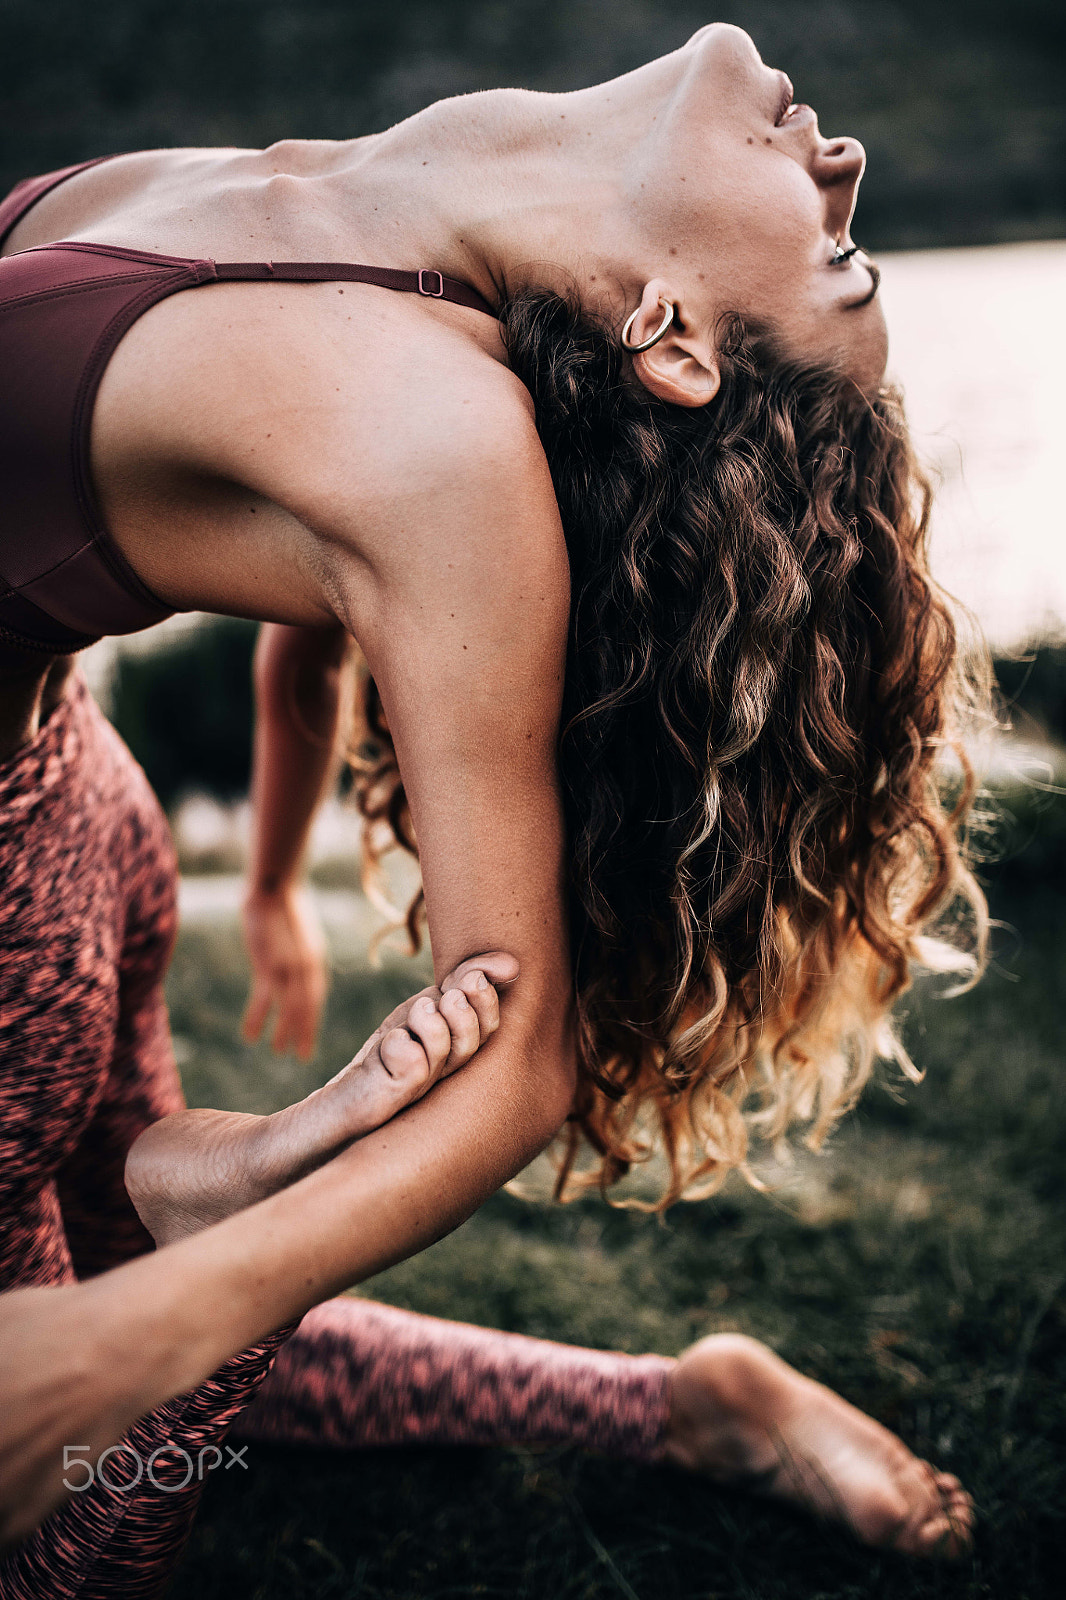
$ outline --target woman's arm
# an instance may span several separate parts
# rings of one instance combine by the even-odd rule
[[[291,1044],[305,1060],[312,1054],[327,983],[324,939],[299,878],[314,815],[336,774],[336,744],[341,696],[341,672],[351,640],[340,622],[331,628],[263,624],[256,646],[254,669],[256,716],[252,780],[253,826],[247,890],[241,913],[252,972],[252,987],[243,1023],[244,1037],[257,1041],[272,1008],[277,1012],[272,1044],[279,1052]]]
[[[142,1413],[198,1383],[230,1355],[338,1291],[423,1248],[454,1227],[545,1146],[570,1109],[575,1067],[564,893],[564,833],[554,765],[570,603],[566,554],[548,472],[531,422],[515,431],[513,402],[468,405],[456,394],[442,410],[440,384],[425,387],[425,415],[412,415],[410,384],[402,387],[403,408],[393,417],[380,405],[359,436],[360,450],[328,435],[321,411],[299,457],[307,485],[282,498],[292,514],[322,530],[323,570],[336,614],[359,640],[380,686],[419,838],[436,972],[441,973],[480,950],[507,949],[521,964],[494,1037],[468,1065],[407,1111],[298,1183],[226,1221],[84,1284],[7,1296],[6,1331],[17,1343],[19,1315],[30,1325],[48,1296],[50,1380],[41,1404],[56,1439],[105,1447]],[[411,441],[399,463],[390,446],[399,437]]]
[[[149,1275],[165,1264],[173,1278],[164,1295],[182,1332],[176,1381],[193,1382],[217,1360],[325,1297],[424,1247],[456,1225],[545,1146],[571,1107],[575,1067],[564,887],[564,830],[555,759],[569,615],[569,571],[550,478],[529,414],[493,394],[453,407],[444,426],[430,390],[426,417],[414,416],[407,386],[402,421],[379,415],[381,430],[356,451],[323,433],[307,443],[308,506],[289,506],[308,523],[329,521],[323,540],[323,575],[338,616],[359,641],[379,685],[409,799],[421,856],[435,968],[440,975],[484,949],[506,949],[519,962],[519,977],[509,989],[498,1032],[467,1066],[428,1097],[293,1187],[210,1230],[121,1271]],[[219,1318],[203,1327],[193,1285],[202,1280],[220,1296]]]
[[[271,894],[297,882],[315,811],[337,771],[335,748],[341,695],[341,672],[351,641],[343,626],[316,628],[267,623],[260,630],[254,661],[256,716],[252,782],[254,823],[249,878],[250,891]]]

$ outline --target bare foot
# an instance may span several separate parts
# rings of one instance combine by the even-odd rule
[[[761,1343],[741,1335],[723,1334],[705,1338],[682,1355],[673,1371],[665,1457],[675,1465],[703,1473],[724,1484],[732,1484],[783,1498],[818,1516],[843,1521],[862,1541],[913,1555],[959,1556],[970,1546],[974,1516],[972,1500],[954,1475],[935,1471],[930,1464],[915,1457],[894,1434],[819,1383],[802,1376]]]
[[[499,952],[469,959],[443,980],[442,988],[428,987],[393,1010],[345,1069],[302,1101],[268,1117],[206,1109],[177,1112],[146,1129],[132,1146],[126,1161],[125,1184],[139,1215],[159,1245],[212,1224],[288,1186],[425,1095],[439,1081],[466,1064],[499,1027],[499,1000],[495,985],[512,982],[519,968],[514,958]]]

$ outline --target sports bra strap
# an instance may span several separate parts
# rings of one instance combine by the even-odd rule
[[[286,281],[303,282],[336,281],[363,282],[395,290],[418,293],[428,298],[443,299],[495,317],[497,312],[476,290],[431,268],[413,271],[337,263],[218,263],[196,260],[197,281]],[[0,197],[0,248],[6,236],[39,199],[68,179],[93,166],[116,159],[115,154],[88,160],[20,183],[5,197]],[[126,254],[150,261],[151,253],[114,250],[115,255]],[[186,258],[158,256],[158,260],[176,263]]]
[[[10,192],[0,200],[0,249],[16,225],[29,210],[48,193],[68,179],[91,167],[116,158],[110,155],[90,159],[43,175],[22,180],[16,184]]]
[[[435,269],[403,270],[342,263],[304,263],[300,262],[230,263],[210,263],[215,278],[220,281],[363,282],[393,290],[418,293],[428,298],[443,299],[496,317],[495,310],[482,295],[465,283],[445,276]]]

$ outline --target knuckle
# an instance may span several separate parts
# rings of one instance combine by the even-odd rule
[[[468,1006],[457,1012],[452,1025],[452,1031],[458,1036],[464,1038],[476,1038],[479,1031],[479,1019],[472,1007]]]

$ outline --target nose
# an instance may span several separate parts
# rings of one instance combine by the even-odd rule
[[[749,61],[753,58],[761,64],[761,59],[754,41],[746,31],[737,25],[723,22],[714,22],[703,26],[690,37],[687,45],[713,44],[726,50],[730,50]]]
[[[812,154],[810,173],[825,196],[827,207],[827,230],[832,236],[841,238],[846,235],[855,207],[858,189],[866,164],[866,153],[861,143],[853,137],[841,137],[825,140],[819,138]]]

